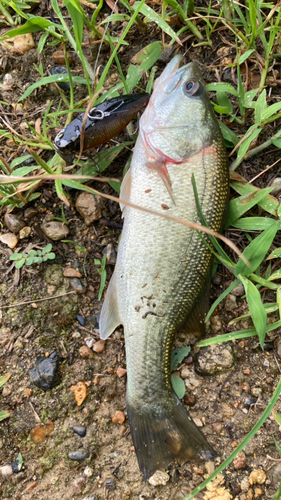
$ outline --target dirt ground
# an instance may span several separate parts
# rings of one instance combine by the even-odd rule
[[[13,251],[0,242],[0,376],[10,372],[12,376],[0,391],[0,410],[9,410],[12,416],[0,423],[0,493],[1,499],[44,500],[95,500],[182,499],[197,485],[204,480],[210,465],[191,463],[170,467],[167,485],[154,486],[145,483],[139,470],[131,440],[127,417],[122,424],[111,421],[117,411],[126,412],[125,395],[127,378],[119,368],[126,368],[126,363],[122,328],[107,340],[103,351],[88,353],[83,346],[93,346],[99,339],[97,322],[102,302],[98,300],[100,277],[94,258],[101,258],[110,243],[116,253],[122,221],[117,203],[105,202],[101,219],[88,226],[74,207],[78,194],[74,189],[71,194],[71,208],[64,206],[65,216],[69,224],[68,239],[84,248],[85,252],[72,243],[52,242],[56,260],[16,270],[9,258]],[[203,376],[195,371],[198,348],[193,343],[190,356],[184,360],[179,371],[187,387],[184,401],[189,412],[220,456],[215,466],[227,457],[252,428],[268,403],[280,377],[281,347],[278,341],[279,331],[273,331],[267,337],[263,352],[256,338],[234,341],[217,353],[219,367],[216,373]],[[223,496],[196,496],[201,498],[250,500],[254,498],[270,498],[277,492],[281,467],[274,441],[281,442],[280,427],[271,417],[244,450],[245,455],[229,466],[223,474]],[[42,62],[45,72],[53,63],[51,57],[54,47],[45,47],[40,59],[35,48],[23,55],[3,49],[0,53],[1,83],[7,73],[11,75],[11,85],[2,94],[1,113],[10,118],[18,131],[25,118],[34,125],[35,116],[42,117],[49,101],[54,100],[51,109],[57,109],[59,96],[47,86],[33,93],[27,100],[25,109],[15,117],[13,105],[26,88],[39,77],[33,65]],[[32,229],[29,237],[19,241],[15,251],[23,252],[29,244],[41,249],[47,244],[37,226],[53,217],[62,217],[61,204],[56,195],[52,181],[41,186],[41,196],[26,207],[12,211]],[[45,392],[33,384],[28,373],[38,356],[48,357],[54,350],[60,355],[60,384]],[[208,328],[208,335],[251,327],[249,320],[228,328],[229,320],[241,315],[246,308],[245,300],[238,296],[232,309],[223,300]],[[205,76],[207,81],[216,81],[216,73],[208,67],[219,45],[213,47],[199,47],[195,50],[186,45],[186,60],[195,59],[205,64]],[[123,62],[125,66],[135,52],[161,35],[157,29],[144,36],[133,26],[131,40],[138,39],[138,46],[124,49]],[[219,266],[211,291],[213,301],[231,282],[231,276]],[[262,155],[250,163],[241,165],[240,173],[248,179],[267,165],[269,156]],[[18,147],[1,138],[1,153],[7,160],[26,154],[24,147]],[[32,440],[32,429],[52,421],[53,431],[38,444]],[[87,388],[87,398],[78,407],[71,387],[83,381]],[[69,267],[80,272],[81,293],[76,293],[77,289],[63,273]],[[111,168],[110,174],[121,176],[128,153],[123,153]],[[19,472],[5,475],[2,468],[17,461],[20,452],[24,464]],[[266,473],[263,479],[251,485],[248,480],[252,472],[261,469]],[[81,437],[72,430],[73,425],[86,426],[86,437]],[[7,232],[4,221],[5,207],[0,209],[1,234]],[[78,452],[87,457],[80,461],[71,460],[68,454]],[[114,258],[106,266],[108,283],[114,267]],[[108,59],[109,50],[106,46],[101,53],[101,65]],[[81,64],[75,57],[73,71],[82,74]],[[76,100],[85,96],[85,88],[76,88]],[[90,63],[94,65],[96,48],[87,54]],[[175,341],[176,347],[187,345],[187,339],[181,338]],[[35,209],[32,218],[27,218],[25,212],[29,206]],[[235,241],[244,239],[237,231],[232,234]],[[214,352],[209,347],[205,355],[215,358]],[[166,65],[159,62],[159,73]],[[273,151],[270,162],[278,158]],[[34,39],[37,44],[40,36],[35,33]],[[109,186],[103,186],[105,192],[111,192]],[[281,412],[281,402],[275,409]],[[276,175],[277,168],[269,175]],[[262,181],[267,185],[269,177]]]

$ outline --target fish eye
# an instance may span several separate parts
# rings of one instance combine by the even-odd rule
[[[199,96],[202,92],[202,85],[197,81],[189,81],[185,84],[184,89],[184,93],[188,96]]]

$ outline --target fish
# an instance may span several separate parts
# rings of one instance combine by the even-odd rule
[[[212,260],[212,251],[203,243],[208,237],[186,226],[123,204],[122,200],[161,213],[200,224],[192,182],[194,175],[200,206],[208,226],[218,233],[222,230],[226,213],[229,194],[229,175],[227,155],[222,135],[205,87],[200,67],[192,61],[182,67],[182,57],[178,55],[171,60],[155,83],[153,93],[141,118],[139,131],[130,167],[123,180],[120,195],[124,218],[124,226],[119,244],[116,265],[107,290],[100,317],[100,338],[105,339],[121,324],[124,328],[127,374],[126,404],[132,439],[140,469],[146,481],[157,470],[161,470],[174,461],[181,462],[198,459],[211,460],[218,455],[196,425],[173,390],[171,383],[170,369],[171,349],[176,332],[191,332],[199,336],[204,333],[204,320],[208,306]]]
[[[146,106],[149,100],[150,94],[146,93],[131,94],[115,97],[104,101],[91,109],[88,114],[84,132],[82,152],[101,145],[118,135],[144,106]],[[57,134],[53,144],[56,151],[68,165],[72,164],[76,154],[80,152],[80,140],[83,121],[85,113],[78,115],[78,116]]]

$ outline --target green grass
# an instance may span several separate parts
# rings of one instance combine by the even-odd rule
[[[39,179],[29,180],[28,176],[44,172],[42,177],[56,176],[55,185],[57,195],[64,203],[68,203],[67,186],[94,192],[85,186],[85,179],[66,179],[61,175],[70,172],[55,152],[50,137],[54,130],[69,123],[75,113],[85,111],[85,102],[75,100],[77,86],[85,86],[90,99],[97,103],[119,94],[134,91],[151,91],[156,71],[155,65],[164,47],[179,47],[183,52],[186,46],[181,42],[186,38],[195,46],[215,47],[220,32],[233,49],[233,58],[224,65],[236,78],[236,83],[210,82],[207,87],[220,122],[222,134],[229,149],[232,193],[225,229],[239,231],[244,245],[243,258],[231,257],[213,236],[209,242],[217,262],[225,266],[233,282],[212,305],[206,320],[240,281],[244,285],[248,311],[230,323],[233,330],[241,319],[251,317],[255,328],[235,331],[201,341],[199,347],[257,335],[262,347],[267,333],[281,326],[281,271],[275,263],[281,256],[281,249],[273,247],[276,235],[280,228],[281,207],[278,199],[271,195],[272,187],[259,189],[255,181],[249,182],[236,171],[243,162],[269,150],[276,151],[281,148],[281,104],[269,80],[272,75],[271,66],[280,60],[281,6],[275,2],[263,2],[259,0],[246,0],[243,4],[229,0],[207,2],[204,8],[191,1],[164,0],[160,7],[140,0],[131,5],[127,0],[120,0],[118,14],[111,13],[105,20],[102,15],[103,0],[94,1],[96,8],[89,14],[85,7],[76,0],[65,0],[63,11],[59,7],[57,0],[50,0],[57,17],[56,22],[34,15],[29,10],[30,2],[0,0],[0,10],[10,30],[0,38],[0,43],[24,33],[40,33],[38,53],[42,53],[46,46],[63,44],[65,51],[68,47],[79,55],[84,77],[72,76],[67,62],[68,74],[48,76],[41,65],[37,66],[38,78],[19,98],[22,103],[37,89],[52,82],[70,81],[70,95],[61,94],[59,107],[53,112],[51,102],[45,112],[40,135],[31,124],[25,135],[12,131],[7,122],[1,122],[0,137],[13,140],[25,153],[8,164],[0,155],[0,167],[9,183],[0,183],[0,204],[20,208],[40,196]],[[104,172],[124,149],[133,146],[131,142],[115,145],[99,152],[93,161],[79,161],[76,174],[95,177]],[[110,48],[110,56],[101,73],[97,74],[98,63],[92,68],[83,53],[82,45],[84,28]],[[281,391],[280,380],[270,403],[253,429],[214,474],[193,491],[185,500],[190,500],[230,463],[263,424],[276,402]],[[125,69],[122,63],[122,50],[133,40],[127,35],[136,25],[143,33],[152,28],[154,33],[153,41],[144,47]],[[121,80],[109,89],[106,82],[113,65]],[[97,262],[101,275],[100,300],[106,279],[105,262]],[[110,31],[113,22],[122,30],[119,37],[113,37]],[[268,315],[277,311],[280,318],[268,326]],[[31,155],[34,161],[32,168],[22,165]],[[253,70],[258,74],[258,82],[250,84]],[[110,185],[119,193],[120,183],[111,180]],[[267,291],[275,296],[274,302],[266,302]],[[175,15],[179,21],[175,30],[171,21]],[[48,160],[44,159],[44,152],[54,152]],[[204,220],[197,202],[197,208],[203,225]],[[15,181],[14,176],[27,178]],[[280,487],[275,496],[280,497]],[[64,14],[69,16],[67,25]],[[21,192],[17,188],[21,182]]]

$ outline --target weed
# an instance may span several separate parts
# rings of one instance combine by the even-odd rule
[[[0,388],[8,381],[11,376],[11,373],[7,373],[6,375],[0,377]],[[2,411],[0,411],[0,422],[5,419],[9,417],[12,414],[8,411],[4,410]]]
[[[14,253],[10,256],[10,260],[16,261],[15,266],[18,270],[25,265],[27,266],[35,264],[40,264],[48,260],[52,260],[56,257],[54,252],[51,252],[52,248],[52,244],[49,244],[41,250],[32,250],[28,253]]]

